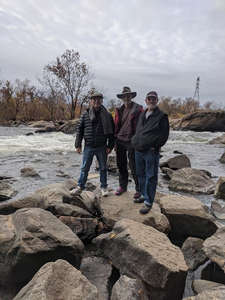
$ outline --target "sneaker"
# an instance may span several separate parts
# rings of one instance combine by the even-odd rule
[[[134,203],[144,203],[144,199],[145,201],[144,196],[141,195],[139,198],[134,199]]]
[[[141,197],[141,193],[137,191],[136,191],[133,197],[135,199],[137,199]]]
[[[124,189],[121,187],[120,187],[116,190],[115,195],[117,195],[118,196],[124,193],[125,191],[126,193],[126,189]]]
[[[106,188],[102,188],[101,191],[102,196],[104,197],[108,196],[108,189]]]
[[[81,193],[83,189],[79,186],[77,186],[77,187],[71,190],[70,193],[72,195],[80,194]]]
[[[146,214],[151,210],[152,206],[149,206],[144,204],[144,206],[139,210],[140,214]]]

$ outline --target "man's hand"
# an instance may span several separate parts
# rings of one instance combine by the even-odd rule
[[[106,153],[109,154],[111,153],[112,149],[108,148],[106,148]]]
[[[81,147],[77,147],[79,148],[75,148],[75,151],[80,154],[81,154],[82,150]]]

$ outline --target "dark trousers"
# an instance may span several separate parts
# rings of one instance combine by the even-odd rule
[[[119,186],[126,190],[127,189],[128,181],[128,161],[131,172],[133,178],[135,183],[135,187],[136,191],[139,191],[139,187],[138,180],[136,173],[135,156],[135,152],[130,143],[128,143],[117,141],[116,147],[116,151],[117,165],[119,172]]]

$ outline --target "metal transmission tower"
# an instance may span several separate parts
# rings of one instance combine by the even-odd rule
[[[200,77],[197,77],[196,84],[196,86],[193,98],[194,100],[196,97],[199,103],[200,96],[199,91],[200,80]]]

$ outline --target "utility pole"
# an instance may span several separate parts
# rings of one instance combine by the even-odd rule
[[[193,98],[194,100],[196,97],[199,103],[200,97],[199,89],[200,81],[200,77],[197,77],[195,90]]]

